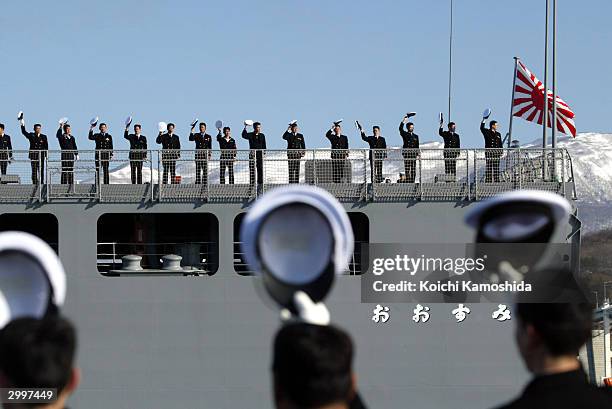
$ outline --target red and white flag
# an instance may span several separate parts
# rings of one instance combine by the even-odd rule
[[[530,72],[522,62],[518,60],[516,72],[516,84],[513,93],[513,102],[512,115],[542,125],[544,113],[544,84],[536,78],[534,74]],[[576,129],[574,121],[574,113],[568,105],[557,94],[556,125],[558,131],[565,134],[576,136]],[[552,121],[553,101],[552,92],[547,90],[548,114],[547,127],[552,128]]]

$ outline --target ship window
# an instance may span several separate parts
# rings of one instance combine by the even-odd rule
[[[369,219],[364,213],[356,212],[348,212],[348,214],[355,237],[355,248],[346,273],[348,275],[360,275],[362,271],[361,249],[363,244],[369,244]],[[244,259],[241,248],[241,242],[239,237],[240,225],[246,213],[242,213],[235,216],[233,229],[234,237],[234,267],[236,272],[241,275],[252,275],[254,271],[250,271]]]
[[[100,216],[97,223],[97,263],[98,271],[106,273],[121,269],[123,255],[138,255],[142,257],[141,263],[142,269],[158,270],[162,268],[162,256],[173,254],[182,257],[181,264],[183,268],[179,275],[213,275],[218,270],[218,242],[219,226],[218,219],[211,213],[113,213]]]
[[[38,237],[47,243],[58,253],[59,249],[58,220],[55,215],[48,213],[5,213],[0,215],[0,231],[21,231],[29,233]]]

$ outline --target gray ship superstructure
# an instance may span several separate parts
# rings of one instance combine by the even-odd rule
[[[219,183],[220,152],[213,150],[208,161],[209,176],[204,184],[194,184],[195,151],[181,151],[174,183],[162,184],[158,175],[163,165],[159,151],[148,151],[143,166],[143,185],[130,185],[128,151],[115,151],[111,161],[110,185],[101,184],[95,177],[94,151],[80,151],[74,169],[75,185],[60,184],[61,152],[51,151],[45,159],[45,185],[30,185],[28,152],[16,152],[0,187],[0,230],[21,229],[39,235],[57,249],[69,275],[65,313],[76,322],[79,334],[78,366],[82,369],[82,383],[69,405],[78,408],[272,408],[269,368],[272,336],[279,325],[279,311],[264,302],[240,253],[239,222],[252,202],[265,191],[288,183],[286,150],[264,152],[264,184],[249,186],[249,151],[236,151],[234,185]],[[355,340],[358,388],[371,408],[483,408],[495,406],[519,393],[528,377],[513,343],[513,321],[499,322],[490,316],[498,305],[473,303],[469,317],[459,325],[451,314],[453,304],[430,304],[430,318],[426,323],[412,321],[414,304],[390,304],[390,318],[385,324],[372,321],[374,305],[360,303],[360,274],[364,268],[358,246],[346,274],[339,277],[327,302],[334,322],[349,330]],[[371,183],[368,150],[350,150],[344,180],[334,184],[329,150],[305,150],[300,162],[300,182],[320,186],[341,199],[353,226],[356,243],[469,243],[474,234],[463,222],[464,214],[477,202],[504,191],[529,188],[555,192],[573,201],[575,197],[571,159],[564,149],[515,149],[503,151],[499,182],[484,183],[485,150],[461,150],[457,160],[457,175],[445,175],[442,149],[420,149],[415,183],[402,183],[404,160],[401,150],[390,149],[384,162],[382,183]],[[581,224],[574,213],[567,227],[568,241],[572,243],[572,264],[578,261]],[[122,271],[122,256],[139,255],[142,272]],[[181,270],[164,268],[163,256],[180,255]]]

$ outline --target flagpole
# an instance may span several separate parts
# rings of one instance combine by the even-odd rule
[[[449,65],[448,88],[448,111],[447,122],[451,122],[451,102],[452,80],[452,54],[453,32],[453,0],[450,0],[450,24],[449,47]]]
[[[556,148],[557,114],[556,87],[556,13],[557,1],[553,0],[553,18],[552,48],[552,97],[553,101],[552,120],[552,149]]]
[[[513,112],[514,102],[516,83],[517,69],[519,57],[514,57],[514,70],[511,101],[510,115],[508,133],[507,137],[508,139],[507,143],[507,147],[510,148],[512,137]]]
[[[548,84],[547,80],[548,74],[548,51],[549,45],[548,41],[549,35],[549,30],[548,26],[549,22],[549,0],[546,0],[546,7],[545,36],[545,51],[544,58],[545,56],[544,67],[544,98],[543,125],[542,144],[542,148],[546,149],[547,145],[547,134],[548,112]]]

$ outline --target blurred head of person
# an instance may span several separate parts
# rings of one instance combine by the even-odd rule
[[[200,122],[199,125],[199,129],[200,133],[205,133],[206,131],[206,127],[207,129],[206,123],[202,122]]]
[[[0,135],[4,135],[5,128],[4,124],[0,123]]]
[[[99,125],[99,129],[101,133],[106,133],[107,131],[107,125],[106,123],[102,123]]]
[[[297,123],[293,123],[295,124],[291,124],[290,127],[291,132],[297,134],[299,130]]]
[[[354,349],[350,336],[341,329],[331,326],[324,326],[302,323],[292,323],[284,326],[278,331],[274,340],[272,370],[275,406],[279,409],[293,409],[348,408],[355,395],[356,380],[352,367]]]
[[[38,123],[34,125],[33,130],[34,128],[34,133],[37,135],[41,134],[42,128],[41,124],[38,124]]]
[[[64,124],[63,126],[63,130],[65,134],[69,135],[71,132],[71,126],[68,124]]]
[[[140,135],[141,131],[141,125],[139,124],[135,124],[134,127],[134,131],[136,135]]]
[[[224,127],[223,130],[223,134],[226,139],[229,139],[231,136],[231,131],[230,127]]]
[[[408,122],[407,125],[408,132],[412,133],[413,131],[414,133],[414,124],[412,122]]]
[[[580,349],[591,337],[593,314],[593,306],[586,302],[562,303],[517,303],[515,307],[517,318],[515,337],[518,348],[528,370],[536,375],[542,375],[569,371],[581,368],[577,356]]]
[[[52,388],[57,389],[57,400],[45,406],[31,404],[11,405],[10,408],[64,408],[66,401],[78,386],[80,379],[80,371],[74,367],[74,362],[77,343],[76,331],[72,324],[61,316],[53,315],[42,319],[28,318],[21,318],[13,320],[0,331],[0,388]]]
[[[336,135],[340,135],[342,129],[340,124],[336,124],[335,126],[334,124],[334,132]]]
[[[448,128],[450,132],[455,132],[456,128],[456,124],[453,122],[449,122],[448,124]]]
[[[373,128],[373,132],[374,136],[380,136],[381,132],[380,131],[380,127],[378,126],[374,126]]]
[[[498,127],[498,122],[494,120],[490,121],[490,129],[494,131],[497,131]]]
[[[260,133],[262,128],[260,122],[254,122],[253,125],[254,130],[256,134]]]
[[[172,123],[168,123],[167,126],[167,132],[170,134],[172,134],[175,128],[175,125]]]

